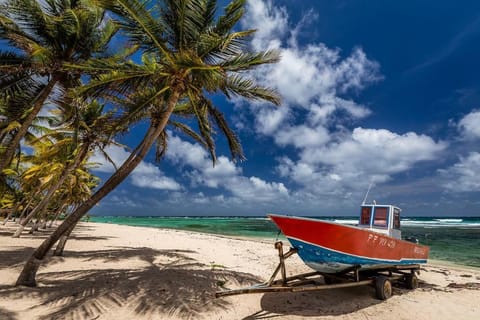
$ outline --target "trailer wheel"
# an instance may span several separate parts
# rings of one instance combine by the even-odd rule
[[[391,282],[388,278],[381,276],[377,278],[376,279],[375,281],[376,297],[381,300],[386,300],[392,296],[392,286]]]
[[[418,288],[419,282],[418,284],[418,279],[415,274],[411,274],[406,276],[405,281],[406,287],[409,289],[414,289]]]

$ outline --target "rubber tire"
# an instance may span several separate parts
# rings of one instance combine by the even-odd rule
[[[379,300],[386,300],[392,296],[392,286],[391,282],[388,278],[381,276],[377,278],[376,278],[375,282],[376,296]]]
[[[405,282],[406,288],[413,290],[418,288],[419,284],[418,278],[414,274],[410,274],[405,277]]]

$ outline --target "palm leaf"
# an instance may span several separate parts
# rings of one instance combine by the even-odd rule
[[[228,76],[222,89],[222,90],[227,97],[231,97],[231,93],[232,94],[255,100],[265,100],[270,102],[276,105],[280,105],[281,101],[277,93],[274,89],[267,88],[257,85],[252,79],[248,79],[238,75]]]

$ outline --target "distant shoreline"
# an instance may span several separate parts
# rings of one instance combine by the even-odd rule
[[[0,264],[0,315],[9,314],[15,319],[51,318],[55,315],[62,318],[95,318],[107,320],[132,319],[243,319],[254,318],[259,314],[275,315],[276,319],[295,319],[330,318],[340,320],[365,318],[366,313],[370,319],[384,319],[393,314],[399,319],[410,319],[412,314],[420,314],[421,318],[445,320],[455,318],[474,319],[480,311],[477,301],[480,288],[480,270],[459,266],[438,265],[430,263],[422,265],[418,290],[408,290],[401,286],[395,286],[392,298],[384,302],[375,299],[374,289],[368,286],[307,293],[242,295],[215,299],[214,291],[246,287],[269,279],[278,262],[278,255],[271,241],[215,235],[192,231],[139,227],[82,221],[74,231],[66,246],[65,257],[49,257],[42,265],[38,273],[39,288],[18,288],[12,287],[26,257],[52,229],[33,236],[27,234],[16,240],[9,236],[16,227],[11,223],[0,227]],[[288,275],[312,271],[295,255],[287,260]]]
[[[480,253],[476,248],[480,247],[480,219],[438,219],[434,218],[418,219],[410,218],[402,223],[402,233],[404,237],[415,237],[423,244],[430,247],[430,259],[452,263],[456,265],[480,268]],[[166,229],[181,230],[238,238],[269,240],[277,238],[287,241],[272,222],[267,218],[215,217],[204,218],[194,217],[185,218],[181,217],[115,217],[94,217],[89,221],[104,223]],[[349,218],[329,217],[330,221],[349,224],[356,224],[358,220]]]

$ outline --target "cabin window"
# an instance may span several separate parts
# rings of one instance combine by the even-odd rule
[[[396,229],[400,229],[400,210],[396,208],[394,209],[393,222],[393,228]]]
[[[375,209],[375,213],[373,225],[375,226],[382,227],[387,227],[387,223],[388,209],[387,207],[376,207]]]
[[[362,207],[361,211],[360,224],[363,225],[368,225],[370,224],[371,212],[372,207]]]

